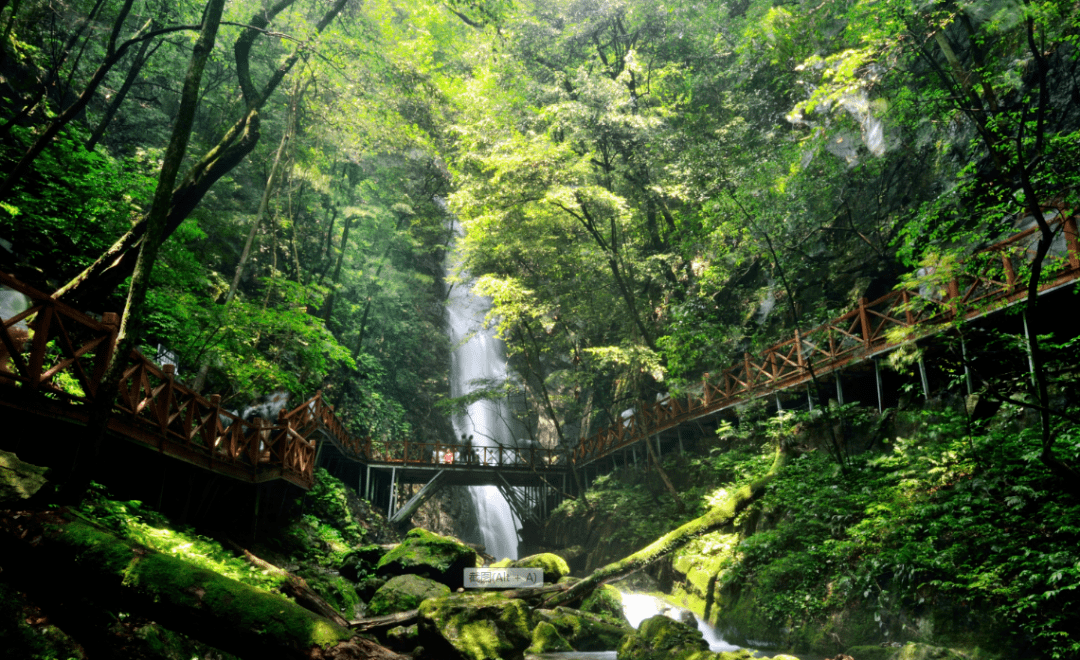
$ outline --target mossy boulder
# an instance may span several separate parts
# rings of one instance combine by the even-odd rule
[[[597,614],[609,618],[614,623],[630,625],[624,614],[622,594],[618,589],[609,585],[602,585],[583,600],[580,610],[586,612]]]
[[[566,652],[574,650],[571,646],[559,633],[555,626],[550,623],[542,620],[534,629],[532,635],[532,643],[525,653],[538,654],[545,653]]]
[[[422,602],[419,608],[421,638],[426,639],[440,638],[463,657],[469,660],[496,660],[520,656],[533,640],[534,618],[529,608],[521,600],[509,599],[497,593],[456,593],[445,597],[429,599]]]
[[[367,615],[372,616],[377,616],[410,610],[418,608],[421,602],[429,598],[435,598],[449,595],[451,589],[444,584],[416,575],[402,575],[393,577],[377,590],[368,605]]]
[[[557,632],[577,651],[609,651],[618,647],[624,638],[635,631],[627,624],[620,624],[610,621],[604,616],[563,607],[558,607],[553,610],[537,610],[536,615],[556,628]]]
[[[419,641],[419,633],[417,624],[413,624],[408,626],[398,626],[390,629],[386,634],[387,645],[396,650],[413,650],[417,645]]]
[[[349,552],[344,558],[339,567],[339,575],[353,582],[359,582],[367,575],[375,572],[377,564],[385,553],[384,549],[378,545],[366,545]]]
[[[966,656],[947,648],[940,647],[917,643],[908,643],[899,649],[897,654],[894,656],[895,660],[965,660]]]
[[[708,651],[708,644],[699,630],[663,615],[657,615],[643,621],[635,633],[625,638],[619,646],[617,653],[618,660],[673,660],[693,657],[696,654]]]
[[[29,498],[36,494],[47,481],[46,474],[49,469],[21,461],[14,453],[0,451],[0,505],[13,505]]]
[[[298,573],[316,593],[337,610],[340,615],[347,619],[358,617],[361,609],[361,599],[357,592],[353,583],[340,576],[331,574],[317,569],[308,568],[299,570]]]
[[[464,569],[476,567],[477,555],[475,550],[450,537],[442,536],[417,527],[409,531],[402,543],[384,555],[377,564],[378,574],[385,575],[417,574],[456,588],[463,586]]]
[[[565,560],[558,555],[551,553],[541,553],[516,560],[504,559],[492,564],[491,568],[528,568],[539,569],[543,571],[545,583],[556,583],[570,574],[570,569]]]

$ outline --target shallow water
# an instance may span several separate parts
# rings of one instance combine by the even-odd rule
[[[636,630],[644,620],[658,614],[664,614],[678,620],[681,614],[689,611],[673,605],[660,598],[645,594],[623,593],[623,608],[625,616]],[[595,652],[575,652],[536,654],[527,654],[524,660],[617,660],[616,650]],[[714,628],[695,615],[698,627],[709,644],[709,650],[716,652],[734,651],[742,648],[725,641]],[[776,651],[763,651],[755,649],[750,649],[756,657],[767,658],[781,654]]]

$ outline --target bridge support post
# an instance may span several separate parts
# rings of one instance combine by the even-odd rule
[[[927,373],[924,361],[921,356],[918,361],[919,371],[920,371],[921,383],[925,400],[929,400],[929,387]]]
[[[677,427],[678,443],[680,455],[685,455],[685,451],[683,443],[682,435],[681,430],[681,426]]]
[[[841,371],[837,370],[834,375],[836,389],[837,399],[839,405],[843,405],[844,403],[843,391],[841,379]]]
[[[875,379],[877,398],[878,402],[879,414],[883,413],[883,404],[882,381],[880,371],[880,361],[877,357],[873,358]]]
[[[974,393],[973,377],[968,363],[968,359],[966,347],[966,342],[961,334],[960,339],[964,369],[967,395],[970,396]]]
[[[1026,313],[1022,313],[1021,315],[1026,342],[1026,346],[1028,357],[1029,372],[1031,376],[1032,383],[1034,387],[1038,387],[1035,376],[1035,369],[1031,347],[1030,333]]]
[[[813,405],[811,393],[811,388],[808,383],[806,390],[808,405],[810,413],[813,411]]]
[[[397,500],[396,493],[397,495],[397,468],[390,468],[390,503],[387,504],[387,517],[394,517],[394,504]]]
[[[366,469],[364,487],[364,495],[365,499],[369,502],[371,501],[371,466],[367,464]]]

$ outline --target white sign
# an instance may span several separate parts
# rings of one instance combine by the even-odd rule
[[[464,572],[464,588],[517,588],[540,587],[544,585],[543,573],[542,569],[530,568],[466,568]]]

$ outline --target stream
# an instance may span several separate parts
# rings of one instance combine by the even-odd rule
[[[686,614],[693,614],[686,610],[673,605],[661,598],[647,594],[623,593],[623,611],[630,624],[636,629],[646,619],[661,613],[678,620]],[[527,654],[524,660],[616,660],[617,656],[616,651],[546,653],[542,654]],[[698,629],[709,644],[709,650],[715,652],[725,652],[736,651],[743,648],[726,642],[715,629],[695,615]],[[780,653],[777,651],[766,651],[750,648],[756,657],[768,658]]]

